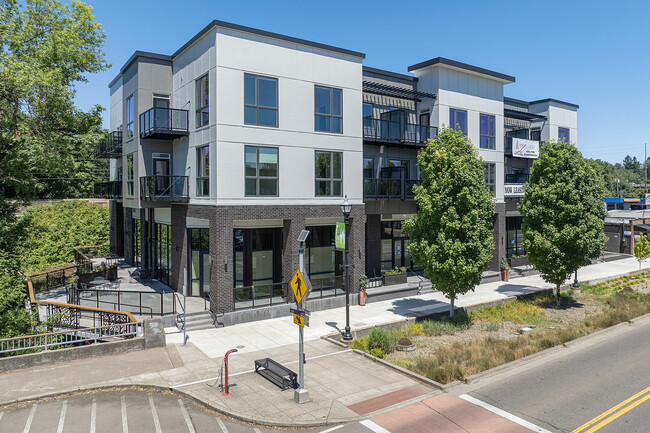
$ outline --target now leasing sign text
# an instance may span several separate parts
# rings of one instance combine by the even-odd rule
[[[508,185],[504,185],[504,197],[523,197],[525,192],[525,189],[523,184],[506,184]]]

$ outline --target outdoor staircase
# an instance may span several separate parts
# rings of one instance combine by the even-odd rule
[[[202,312],[188,313],[186,317],[186,331],[193,331],[198,330],[211,329],[215,328],[213,316],[211,315],[209,311],[200,311]],[[178,318],[181,320],[177,320],[177,327],[181,330],[183,329],[182,326],[183,315],[181,313]]]

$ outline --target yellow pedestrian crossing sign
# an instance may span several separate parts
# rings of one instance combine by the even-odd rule
[[[297,304],[301,304],[303,297],[308,293],[308,286],[299,268],[296,272],[290,282],[291,287],[293,291]]]
[[[294,323],[300,326],[300,327],[304,327],[305,325],[305,317],[298,314],[293,314],[293,319]]]

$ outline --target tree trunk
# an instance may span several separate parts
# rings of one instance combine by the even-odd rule
[[[451,298],[450,301],[450,317],[453,317],[454,315],[454,303],[455,299],[453,298]]]
[[[560,306],[560,284],[557,284],[556,287],[556,307],[559,308]]]

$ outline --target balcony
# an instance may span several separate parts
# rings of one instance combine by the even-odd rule
[[[122,180],[117,181],[103,182],[94,184],[94,198],[113,199],[122,199]]]
[[[505,174],[505,184],[523,184],[528,181],[529,177],[529,173],[517,173],[515,174]]]
[[[420,185],[420,179],[408,179],[376,178],[364,178],[364,200],[412,200],[416,197],[413,188],[416,185]]]
[[[437,135],[437,128],[428,126],[413,124],[370,118],[363,118],[363,127],[364,141],[382,143],[411,146],[425,146],[428,139],[434,139]]]
[[[155,175],[140,177],[140,198],[144,201],[157,201],[180,202],[189,202],[188,176],[163,176]]]
[[[529,159],[535,159],[539,158],[539,152],[542,146],[541,141],[510,137],[505,137],[504,144],[504,152],[505,156]]]
[[[122,155],[122,131],[113,131],[105,137],[100,140],[98,147],[95,152],[95,158],[120,158]]]
[[[140,138],[171,140],[189,135],[188,122],[188,111],[184,110],[167,108],[154,107],[140,115]]]

